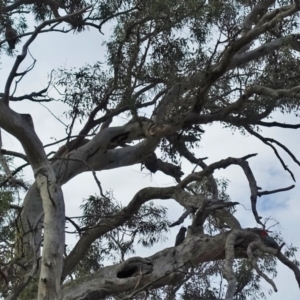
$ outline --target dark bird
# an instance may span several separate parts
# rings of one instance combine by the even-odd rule
[[[5,34],[6,39],[10,49],[11,50],[15,49],[15,44],[16,44],[18,39],[17,38],[17,34],[16,30],[12,28],[11,21],[8,20],[5,25],[6,29]]]
[[[158,162],[156,154],[154,152],[147,156],[147,157],[144,162],[146,168],[152,173],[156,173],[156,172],[158,169]]]
[[[278,243],[275,240],[275,239],[268,235],[267,231],[265,230],[261,230],[260,235],[261,239],[264,243],[266,246],[271,247],[275,249],[278,249],[279,247]]]
[[[183,242],[185,238],[185,234],[187,230],[187,228],[183,227],[181,227],[176,237],[175,246],[175,247],[179,245]]]

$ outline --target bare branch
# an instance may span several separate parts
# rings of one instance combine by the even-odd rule
[[[277,122],[271,122],[259,121],[255,123],[258,125],[268,127],[276,127],[285,128],[296,129],[300,128],[300,124],[288,124]]]
[[[19,172],[24,168],[30,165],[31,164],[27,163],[25,164],[24,164],[20,166],[13,171],[12,172],[12,176],[16,175]],[[9,182],[10,178],[6,178],[5,180],[0,183],[0,187],[2,187]]]
[[[189,175],[179,183],[178,187],[184,187],[190,183],[194,181],[202,180],[202,178],[211,174],[217,169],[222,168],[226,168],[231,165],[239,165],[243,170],[248,180],[250,188],[251,194],[251,204],[253,213],[256,220],[259,224],[263,225],[260,220],[262,218],[258,215],[256,207],[257,195],[257,188],[256,181],[252,172],[246,160],[254,155],[252,154],[239,159],[237,158],[228,158],[212,164],[208,166],[202,171]]]
[[[274,190],[268,191],[261,191],[257,193],[257,196],[261,197],[262,196],[276,193],[285,191],[293,189],[295,186],[296,185],[291,185],[291,186],[284,188]]]
[[[103,193],[103,190],[100,182],[95,171],[92,167],[92,166],[87,163],[87,162],[82,159],[74,159],[69,157],[65,158],[59,158],[59,157],[55,159],[57,159],[71,161],[77,161],[81,162],[91,171],[97,185],[99,189],[100,193],[100,195],[104,198],[108,199],[109,200]]]
[[[300,288],[300,272],[299,268],[295,263],[291,261],[285,256],[280,252],[279,251],[276,255],[279,260],[293,271],[295,275],[295,277],[298,283],[298,284]]]
[[[2,149],[2,153],[5,155],[7,155],[17,157],[22,159],[26,161],[27,163],[28,161],[27,156],[25,154],[13,151]]]
[[[284,169],[285,170],[290,173],[291,176],[294,181],[296,181],[294,175],[284,162],[280,155],[279,154],[276,148],[271,144],[268,141],[273,142],[275,141],[274,139],[266,138],[263,137],[248,126],[244,126],[247,131],[251,134],[256,137],[260,140],[267,145],[272,148],[275,154],[279,160]],[[276,141],[276,144],[280,145],[293,159],[299,166],[300,164],[300,163],[290,151],[284,146],[278,142]]]
[[[80,227],[75,223],[77,222],[75,222],[70,218],[66,216],[66,220],[70,222],[75,228],[77,231],[79,235],[80,237],[82,232],[82,231]]]
[[[183,214],[182,214],[178,220],[170,225],[168,226],[171,227],[172,227],[182,224],[187,217],[196,210],[192,208],[187,209]]]
[[[54,19],[45,21],[37,27],[31,36],[24,45],[22,49],[22,54],[17,56],[17,58],[12,69],[8,78],[5,86],[5,90],[3,98],[4,103],[7,105],[9,104],[9,97],[10,87],[14,78],[17,74],[18,67],[19,67],[21,63],[25,58],[27,54],[29,45],[33,42],[42,29],[48,25],[68,20],[70,18],[76,16],[85,12],[93,6],[88,6],[74,13]]]
[[[38,92],[34,92],[30,94],[26,94],[21,96],[15,97],[17,96],[10,96],[9,99],[11,101],[18,102],[16,101],[30,100],[34,102],[50,102],[54,100],[51,98],[36,99],[36,98],[41,97],[46,97],[43,95],[46,91],[47,93],[47,88],[45,88]],[[0,97],[4,97],[4,93],[0,93]]]

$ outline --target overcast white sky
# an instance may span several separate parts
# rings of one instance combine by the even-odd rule
[[[108,36],[102,36],[94,29],[78,34],[63,34],[51,33],[38,36],[30,48],[31,53],[37,60],[36,68],[26,76],[20,84],[16,95],[38,91],[47,85],[47,77],[51,70],[63,66],[67,68],[80,67],[87,63],[92,64],[97,61],[104,61],[105,55],[105,49],[100,45]],[[206,131],[201,142],[201,148],[196,151],[196,157],[210,157],[205,163],[211,163],[229,156],[239,157],[252,153],[260,154],[248,160],[259,185],[264,191],[288,186],[293,183],[288,173],[284,171],[272,151],[266,146],[254,138],[241,136],[237,131],[234,135],[230,130],[222,128],[218,123],[212,126],[204,126]],[[280,223],[280,229],[286,242],[300,247],[300,237],[298,230],[300,223],[300,209],[299,188],[298,183],[294,190],[258,199],[258,213],[265,218],[272,216]],[[139,189],[149,186],[166,186],[174,184],[173,179],[159,172],[152,176],[140,171],[140,165],[97,173],[102,185],[105,190],[113,189],[115,198],[124,204],[128,203]],[[254,218],[250,209],[250,196],[248,184],[244,175],[238,167],[231,167],[214,173],[218,177],[224,177],[230,180],[228,191],[232,200],[242,203],[238,208],[237,215],[243,227],[256,226]],[[38,104],[27,101],[10,104],[18,113],[28,113],[32,115],[37,133],[44,144],[53,142],[53,136],[57,139],[65,137],[64,128],[45,108]],[[67,215],[74,216],[79,214],[79,209],[82,199],[99,192],[98,188],[91,174],[83,174],[73,179],[63,187],[66,205]],[[278,276],[275,280],[279,292],[267,298],[271,300],[280,300],[284,297],[290,300],[298,300],[300,295],[298,286],[293,273],[279,262]],[[267,129],[263,131],[264,135],[277,139],[288,147],[300,160],[299,147],[300,130]],[[155,245],[152,249],[144,249],[138,248],[135,255],[148,256],[166,247],[173,246],[178,227],[171,229],[169,240],[164,243]],[[3,56],[0,75],[0,87],[3,92],[6,79],[11,69],[14,59]],[[182,214],[183,210],[174,200],[156,202],[169,208],[169,218],[174,221]],[[20,144],[12,137],[3,132],[4,148],[23,152]],[[57,102],[46,104],[56,116],[63,118],[63,105]],[[296,179],[300,179],[300,168],[287,155],[283,154],[287,164],[295,174]],[[299,119],[289,115],[276,115],[279,121],[290,123],[300,123]],[[194,168],[183,161],[183,170],[187,175]],[[31,168],[27,168],[25,173],[29,181],[33,179]],[[22,71],[31,63],[29,58],[20,65]],[[271,287],[262,280],[266,292]],[[68,241],[75,245],[74,237]],[[186,220],[184,225],[188,226],[190,221]],[[300,261],[300,252],[297,257]],[[20,50],[21,44],[16,48]]]

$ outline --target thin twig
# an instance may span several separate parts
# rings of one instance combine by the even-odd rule
[[[244,126],[244,127],[249,133],[257,138],[267,145],[272,148],[275,154],[279,160],[284,169],[285,170],[290,173],[291,177],[292,177],[293,181],[296,181],[294,175],[284,162],[284,161],[279,154],[276,148],[271,144],[268,142],[272,140],[273,142],[276,140],[266,138],[262,136],[256,132],[248,126]],[[283,148],[282,146],[284,146],[278,142],[277,141],[278,146],[280,144],[281,147],[286,151],[287,147]],[[290,151],[286,153],[288,153],[294,160],[295,162],[294,155],[291,156],[291,152]],[[296,161],[298,164],[299,166],[300,164],[300,162]]]
[[[80,227],[70,218],[66,216],[66,220],[70,222],[75,228],[80,236],[81,236],[81,231],[82,231]]]
[[[100,191],[100,195],[104,198],[108,200],[111,200],[103,194],[103,190],[100,182],[95,171],[87,162],[82,159],[76,159],[68,157],[66,158],[55,158],[58,160],[73,161],[77,161],[82,163],[89,168],[92,173],[98,187]]]
[[[59,23],[68,20],[68,19],[83,13],[85,12],[93,6],[91,5],[90,5],[78,11],[68,15],[53,19],[45,21],[37,27],[30,37],[24,45],[22,49],[22,54],[18,55],[11,71],[9,75],[5,86],[5,90],[3,100],[6,105],[9,105],[9,100],[10,88],[13,80],[17,73],[17,71],[21,63],[25,58],[27,54],[29,45],[33,42],[42,29],[48,25],[55,23]]]

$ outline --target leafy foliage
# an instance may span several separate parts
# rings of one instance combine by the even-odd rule
[[[170,223],[167,219],[167,209],[161,206],[157,206],[151,201],[150,203],[143,205],[136,215],[121,226],[111,231],[95,241],[92,245],[84,259],[79,264],[74,273],[75,277],[79,277],[86,274],[92,273],[101,268],[110,261],[115,262],[124,261],[126,257],[135,253],[135,246],[140,245],[147,248],[152,247],[153,245],[166,240]],[[80,219],[81,226],[88,232],[88,229],[96,227],[100,220],[107,218],[112,218],[123,209],[122,204],[116,201],[111,191],[104,197],[91,196],[84,200],[81,206],[83,213]]]
[[[21,201],[19,195],[18,186],[13,186],[7,180],[5,185],[0,186],[0,254],[0,262],[1,280],[7,283],[10,276],[14,276],[17,272],[17,265],[12,264],[12,262],[18,262],[22,257],[21,229],[18,221],[21,209],[19,205]],[[4,182],[7,177],[3,170],[2,166],[0,166],[0,182]],[[7,285],[0,293],[1,296],[7,296],[8,290],[9,290]],[[12,160],[8,159],[9,166],[12,166]],[[12,288],[18,283],[16,280],[10,288]]]
[[[96,176],[94,171],[106,171],[113,164],[118,167],[142,162],[156,151],[161,155],[160,163],[167,168],[177,168],[177,174],[182,173],[179,165],[186,160],[195,166],[191,178],[199,165],[206,170],[205,160],[197,158],[194,153],[199,148],[207,125],[217,121],[243,134],[250,133],[272,148],[285,170],[291,172],[271,143],[284,150],[296,163],[300,163],[286,147],[272,139],[265,140],[259,133],[264,119],[271,118],[272,112],[293,113],[298,116],[300,107],[299,94],[300,67],[299,60],[299,10],[295,5],[295,13],[290,12],[290,1],[279,0],[256,11],[258,0],[211,1],[197,0],[123,0],[70,0],[66,1],[0,1],[1,54],[16,55],[19,50],[8,49],[5,29],[9,21],[22,43],[38,29],[32,26],[32,20],[38,25],[45,21],[73,13],[63,24],[59,21],[42,30],[41,35],[51,30],[65,34],[71,31],[79,33],[87,29],[109,32],[109,38],[105,36],[103,44],[105,51],[100,61],[78,68],[54,70],[54,78],[43,92],[17,98],[10,89],[0,96],[11,101],[32,100],[43,96],[53,86],[58,93],[57,99],[51,96],[43,101],[60,101],[68,108],[63,113],[69,122],[67,126],[67,142],[73,134],[75,147],[65,147],[65,152],[51,160],[58,174],[57,161],[72,163],[74,151],[83,145],[82,140],[88,135],[96,136],[112,124],[114,116],[125,117],[127,125],[137,125],[131,130],[115,136],[108,130],[109,139],[102,144],[85,152],[86,160],[99,153],[108,161],[106,165],[95,169],[86,161],[77,160]],[[101,193],[82,200],[81,216],[68,218],[67,233],[75,233],[80,239],[96,228],[106,228],[93,242],[69,274],[69,279],[81,279],[100,270],[109,263],[116,264],[135,254],[137,247],[149,248],[166,240],[170,223],[167,209],[152,202],[144,204],[123,222],[107,231],[108,221],[125,211],[125,204],[114,199],[113,192]],[[24,279],[28,261],[23,252],[23,240],[35,232],[26,214],[23,220],[19,222],[21,208],[15,206],[19,201],[19,187],[2,183],[0,191],[0,269],[4,282],[3,297],[13,292],[16,286]],[[223,277],[224,261],[216,260],[190,267],[175,284],[135,294],[134,299],[179,299],[224,298],[227,286]],[[229,204],[231,199],[227,192],[229,180],[212,178],[212,168],[202,178],[184,186],[179,176],[173,176],[178,183],[176,187],[190,195],[198,195]],[[261,287],[259,279],[246,259],[237,259],[233,267],[237,280],[237,289],[234,299],[238,300],[267,298]],[[227,234],[230,226],[221,223],[213,210],[203,223],[204,234],[211,236]],[[259,267],[262,271],[272,276],[278,275],[275,257],[260,253]],[[150,147],[143,153],[133,148],[149,138],[158,139],[156,149]],[[298,267],[299,263],[295,257],[296,247],[292,245],[287,247],[284,253]],[[109,154],[123,149],[124,162],[109,159]],[[21,295],[22,299],[30,298],[37,285],[36,281]],[[125,152],[130,147],[137,157],[135,161],[128,159]],[[22,78],[29,72],[30,68],[23,72],[16,70],[12,76]],[[24,48],[15,62],[24,59],[29,49]],[[73,14],[88,5],[92,5],[85,14]],[[273,232],[275,239],[282,243],[281,232]],[[0,168],[0,182],[9,182]],[[233,216],[236,210],[231,207],[222,209]],[[258,189],[255,181],[251,187],[255,192],[257,197]],[[73,251],[66,247],[66,260]],[[193,220],[197,217],[194,210],[189,216]],[[83,126],[79,132],[75,126],[77,122]],[[126,295],[121,294],[111,298],[118,299]],[[68,231],[71,226],[75,227],[75,232]],[[31,227],[26,231],[19,226]],[[8,281],[10,276],[18,279]],[[164,174],[171,176],[169,169]],[[251,194],[251,205],[255,202]],[[188,212],[190,208],[183,205]]]

